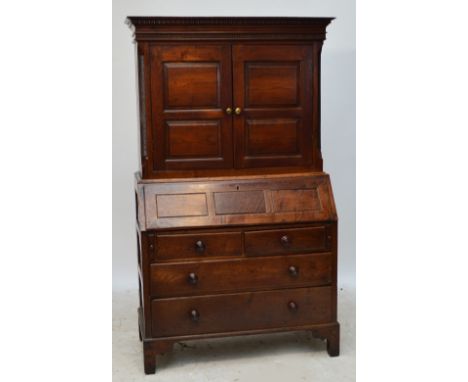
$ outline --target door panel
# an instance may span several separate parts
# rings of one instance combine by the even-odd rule
[[[299,151],[300,149],[298,143],[300,130],[299,125],[299,120],[295,118],[288,119],[282,118],[280,119],[249,119],[245,121],[245,147],[244,145],[245,153],[249,156],[274,155],[300,155]]]
[[[220,67],[219,63],[201,63],[178,62],[174,63],[163,63],[164,73],[164,99],[165,109],[180,108],[217,108],[221,107],[219,98],[221,85],[218,78]]]
[[[232,117],[225,113],[225,108],[232,105],[231,51],[229,45],[190,46],[177,44],[172,45],[156,45],[151,47],[151,77],[154,145],[152,161],[154,173],[161,170],[189,170],[219,168],[231,168],[233,163],[232,134]]]
[[[299,98],[299,76],[300,68],[298,62],[284,61],[286,62],[246,62],[244,67],[245,73],[245,102],[244,107],[275,106],[298,106]]]
[[[236,168],[260,167],[311,166],[312,157],[312,67],[312,48],[308,46],[296,45],[269,46],[265,45],[233,45],[234,107],[239,107],[243,110],[234,119]]]

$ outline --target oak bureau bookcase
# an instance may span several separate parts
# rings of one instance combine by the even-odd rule
[[[231,17],[127,17],[136,41],[140,135],[140,172],[135,175],[135,187],[140,298],[139,317],[139,334],[143,344],[145,373],[155,373],[156,355],[169,351],[175,341],[285,331],[306,330],[327,341],[327,352],[333,357],[339,355],[339,325],[337,321],[337,215],[329,176],[323,172],[320,138],[320,58],[326,27],[333,18]]]

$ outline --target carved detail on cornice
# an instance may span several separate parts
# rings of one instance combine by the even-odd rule
[[[222,40],[270,40],[277,41],[288,40],[288,41],[295,40],[325,40],[325,33],[305,34],[278,34],[256,33],[225,33],[211,34],[207,33],[203,34],[197,33],[188,34],[180,33],[159,33],[135,32],[134,37],[140,41],[169,41],[173,40],[178,41],[185,41]]]
[[[297,17],[155,17],[133,16],[129,16],[126,22],[129,26],[152,25],[247,25],[251,24],[260,25],[323,25],[326,26],[335,18],[329,17],[319,17],[315,18]]]

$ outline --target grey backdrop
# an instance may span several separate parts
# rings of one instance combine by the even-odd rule
[[[322,148],[325,172],[330,173],[339,216],[339,284],[343,286],[355,286],[355,162],[355,2],[351,0],[308,0],[268,1],[238,0],[234,2],[222,2],[218,0],[198,0],[193,2],[177,0],[164,1],[150,0],[114,0],[113,5],[113,213],[113,289],[137,289],[136,241],[133,186],[133,174],[138,168],[136,78],[134,48],[129,28],[123,23],[127,15],[194,16],[330,16],[336,17],[327,30],[327,36],[322,53]]]

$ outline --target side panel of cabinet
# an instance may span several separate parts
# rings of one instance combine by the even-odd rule
[[[315,141],[312,115],[313,73],[313,47],[308,45],[246,45],[233,45],[234,107],[241,107],[241,113],[234,117],[235,145],[235,164],[238,168],[261,167],[280,167],[293,166],[314,167],[313,158],[313,146],[319,143]]]
[[[160,45],[150,45],[151,67],[151,91],[153,144],[152,149],[152,172],[171,170],[190,170],[220,168],[231,168],[233,164],[232,135],[232,117],[225,113],[225,109],[232,104],[231,46],[227,44],[219,45],[186,45],[176,44]]]

